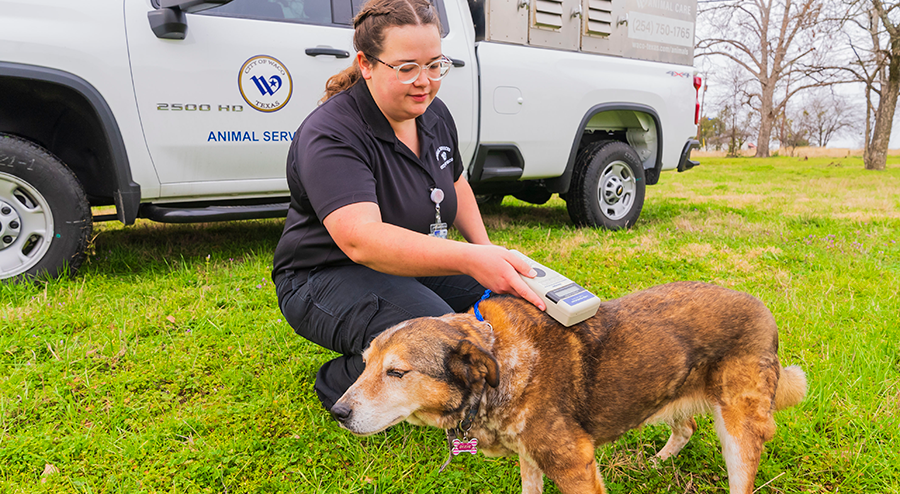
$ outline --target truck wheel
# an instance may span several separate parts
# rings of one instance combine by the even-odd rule
[[[46,150],[29,141],[0,133],[0,280],[63,276],[74,273],[84,260],[92,229],[91,211],[83,189],[75,176],[61,161]]]
[[[572,179],[567,196],[567,209],[572,220],[577,226],[590,226],[616,230],[631,227],[637,220],[641,211],[645,194],[645,181],[644,172],[640,159],[632,147],[625,143],[617,141],[603,141],[589,144],[581,152],[575,162]]]
[[[493,205],[498,206],[501,204],[505,196],[504,194],[476,194],[475,197],[478,205],[489,206]]]

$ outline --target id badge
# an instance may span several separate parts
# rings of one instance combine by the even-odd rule
[[[447,223],[435,223],[430,225],[430,235],[439,238],[447,239],[448,235],[448,227]]]

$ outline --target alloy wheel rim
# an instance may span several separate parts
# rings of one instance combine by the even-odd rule
[[[634,201],[637,185],[635,177],[627,163],[619,160],[610,163],[605,167],[600,177],[598,188],[599,201],[601,213],[611,220],[618,220],[624,217],[631,211]]]
[[[53,238],[54,228],[52,211],[45,197],[34,187],[17,177],[6,173],[0,173],[0,278],[8,278],[24,273],[36,265],[48,251]]]

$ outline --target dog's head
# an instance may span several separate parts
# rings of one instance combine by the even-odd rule
[[[394,326],[375,338],[362,355],[366,365],[364,372],[332,408],[332,414],[344,428],[357,435],[374,434],[405,420],[418,425],[428,425],[446,429],[454,426],[481,395],[485,385],[497,387],[499,383],[499,365],[489,350],[493,342],[488,325],[467,314],[452,314],[447,316],[418,318]]]

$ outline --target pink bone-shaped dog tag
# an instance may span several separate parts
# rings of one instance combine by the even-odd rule
[[[469,441],[461,441],[458,439],[454,439],[452,443],[453,447],[451,451],[454,456],[458,455],[463,452],[467,452],[473,455],[477,453],[477,445],[478,441],[477,438],[473,438]]]

